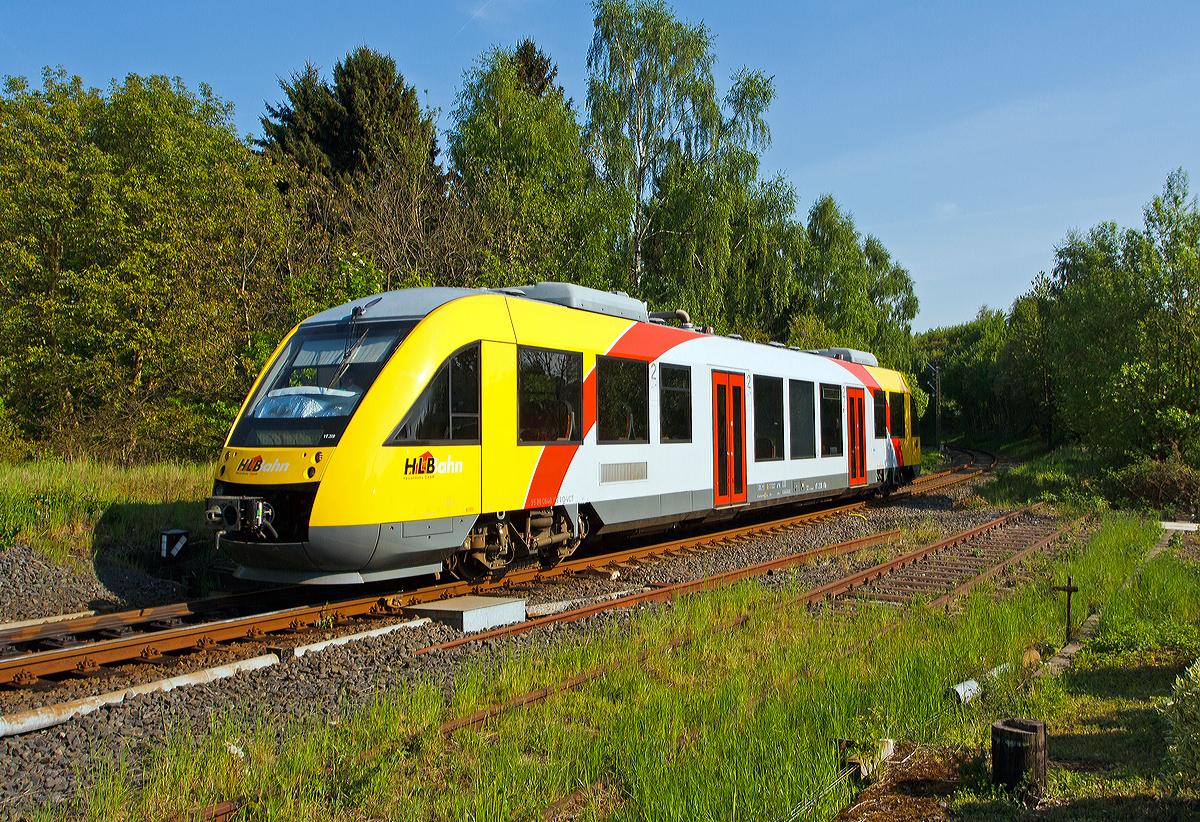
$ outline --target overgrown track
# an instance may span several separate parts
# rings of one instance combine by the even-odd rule
[[[810,607],[832,604],[840,597],[855,596],[866,589],[867,598],[911,605],[916,596],[903,599],[873,595],[869,586],[899,582],[898,574],[906,568],[916,569],[926,577],[920,592],[932,607],[946,607],[973,587],[992,578],[1063,537],[1069,528],[1059,529],[1045,523],[1028,521],[1041,502],[909,553],[775,604],[771,611],[803,605]],[[699,590],[710,590],[781,567],[798,564],[823,553],[845,553],[865,546],[845,543],[749,568],[674,585],[544,618],[468,636],[417,652],[426,653],[519,634],[551,623],[577,620],[603,610],[629,607],[649,601],[662,601]],[[490,719],[506,711],[540,702],[555,694],[578,687],[626,663],[614,663],[442,724],[443,735],[464,728],[479,728]],[[752,614],[746,614],[709,630],[728,629],[743,624]],[[674,640],[658,650],[668,650],[695,639],[690,636]],[[629,662],[642,662],[652,653],[648,650]],[[896,626],[897,622],[867,640],[871,641]]]
[[[569,576],[607,574],[622,564],[693,553],[707,545],[749,539],[853,511],[869,504],[860,501],[764,522],[564,562],[550,569],[535,567],[511,571],[501,579],[438,584],[406,592],[353,598],[334,603],[309,604],[223,618],[232,609],[252,607],[257,598],[258,608],[277,606],[300,594],[311,596],[312,588],[290,589],[172,605],[151,609],[27,626],[0,632],[0,640],[9,652],[0,656],[0,684],[18,688],[54,686],[51,677],[71,676],[96,677],[116,675],[115,666],[137,661],[164,665],[187,664],[190,658],[222,643],[261,642],[269,635],[294,636],[334,626],[347,627],[362,622],[401,618],[406,607],[462,595],[482,593]],[[938,490],[968,480],[983,471],[971,456],[964,464],[890,496],[891,500]]]
[[[941,593],[929,602],[930,607],[945,607],[977,585],[992,578],[1063,537],[1071,528],[1057,529],[1028,519],[1042,505],[1038,503],[873,567],[774,604],[767,612],[790,608],[802,603],[811,608],[833,603],[839,596],[853,595],[885,580],[898,581],[896,574],[906,568],[918,568],[931,579],[923,593]],[[421,654],[514,635],[554,623],[577,620],[604,610],[629,607],[648,601],[660,601],[700,590],[709,590],[784,567],[800,564],[817,555],[846,553],[896,538],[894,531],[794,555],[760,565],[674,585],[528,622],[476,634],[416,652]],[[689,644],[700,635],[685,635],[625,660],[620,660],[443,723],[439,729],[445,737],[463,729],[479,729],[501,714],[535,705],[563,692],[576,689],[626,665],[644,663],[649,657]],[[255,800],[243,797],[203,808],[202,819],[226,819]],[[900,625],[904,614],[862,642],[841,650],[841,659]],[[749,612],[721,624],[709,626],[701,634],[728,630],[745,624],[756,615]],[[549,810],[569,803],[582,792],[577,791],[552,804]],[[775,683],[753,700],[757,704],[782,683]],[[928,572],[954,567],[955,572],[944,578]],[[680,741],[697,736],[699,728],[681,735]],[[964,555],[980,562],[959,562]]]

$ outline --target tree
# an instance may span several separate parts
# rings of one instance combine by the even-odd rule
[[[844,345],[873,351],[887,365],[905,371],[912,370],[911,323],[919,309],[913,283],[907,271],[894,261],[878,239],[870,236],[862,239],[850,214],[844,213],[831,195],[824,195],[810,209],[807,227],[807,247],[804,260],[796,266],[802,294],[800,312],[814,316]]]
[[[541,99],[548,93],[557,94],[560,99],[564,97],[563,87],[555,87],[554,82],[557,75],[557,65],[552,63],[550,57],[541,50],[531,38],[525,38],[513,52],[512,57],[515,61],[518,79],[527,91],[537,99]],[[566,108],[571,109],[571,101],[567,99]]]
[[[0,395],[25,431],[63,452],[101,454],[126,460],[155,456],[198,455],[220,438],[256,370],[253,352],[262,337],[278,340],[278,321],[286,310],[278,274],[283,232],[272,173],[235,135],[230,108],[204,86],[193,94],[179,80],[131,75],[104,94],[59,70],[45,72],[42,91],[32,91],[23,79],[8,78],[0,108],[0,285],[5,300],[0,319]]]
[[[1169,175],[1163,193],[1144,208],[1144,230],[1120,229],[1112,222],[1096,226],[1085,235],[1072,232],[1057,250],[1052,285],[1055,314],[1049,341],[1061,396],[1063,421],[1078,438],[1116,460],[1143,453],[1160,459],[1179,455],[1193,465],[1200,465],[1200,365],[1200,331],[1196,330],[1200,314],[1200,209],[1195,198],[1188,199],[1188,175],[1181,169]]]
[[[545,279],[561,279],[608,288],[609,248],[612,242],[611,193],[595,175],[583,150],[581,130],[561,88],[552,86],[558,68],[528,39],[514,50],[492,49],[467,73],[452,116],[455,125],[448,137],[453,170],[461,182],[463,197],[479,223],[482,284],[498,287]]]
[[[261,118],[265,138],[258,143],[274,158],[290,157],[302,168],[339,180],[355,177],[366,178],[387,169],[393,173],[419,174],[433,167],[438,153],[431,112],[420,110],[415,88],[406,84],[392,57],[361,46],[334,65],[332,87],[320,78],[318,70],[310,63],[289,82],[279,81],[288,102],[267,108],[268,115]]]
[[[438,150],[432,112],[420,109],[415,89],[406,83],[393,58],[362,46],[334,65],[332,84],[323,80],[311,64],[281,85],[288,101],[269,108],[262,119],[265,138],[258,143],[273,161],[288,205],[302,212],[301,230],[317,235],[308,247],[317,253],[308,259],[294,282],[298,304],[317,310],[323,307],[321,295],[344,295],[345,271],[357,270],[365,263],[381,273],[380,286],[384,291],[434,279],[446,285],[472,284],[474,229],[437,161]]]
[[[1023,433],[1031,427],[1036,429],[1044,439],[1048,449],[1053,449],[1055,441],[1055,418],[1057,414],[1057,391],[1049,346],[1053,304],[1050,279],[1043,272],[1034,282],[1031,290],[1015,300],[1008,315],[1006,340],[996,357],[996,390],[1007,409],[1013,433]]]
[[[770,80],[759,73],[744,70],[735,75],[733,87],[726,100],[730,116],[725,117],[716,96],[711,35],[703,23],[693,25],[676,20],[662,0],[594,0],[595,34],[588,56],[589,80],[588,105],[590,118],[589,133],[600,174],[623,196],[628,225],[622,245],[629,256],[632,285],[639,288],[643,273],[645,245],[653,236],[655,208],[651,207],[657,180],[672,162],[682,162],[699,171],[719,158],[722,138],[765,145],[770,134],[762,117],[774,93]],[[660,200],[664,188],[658,186]]]
[[[765,181],[757,180],[758,156],[733,146],[716,161],[699,168],[684,159],[672,162],[658,180],[650,214],[656,229],[644,249],[644,273],[640,293],[655,304],[667,308],[683,308],[724,334],[735,330],[746,338],[766,341],[784,339],[797,288],[792,268],[804,257],[805,245],[804,229],[793,220],[796,203],[795,189],[781,177]]]
[[[1004,432],[1005,414],[995,389],[995,364],[998,353],[1005,344],[1007,331],[1005,312],[982,306],[973,321],[950,327],[934,329],[918,336],[916,343],[921,359],[941,369],[943,400],[943,431],[975,432],[995,435]]]

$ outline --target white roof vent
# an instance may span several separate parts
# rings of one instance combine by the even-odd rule
[[[648,322],[649,318],[646,304],[620,291],[608,292],[568,283],[540,282],[534,286],[523,286],[516,288],[499,289],[505,294],[520,294],[527,298],[563,306],[635,321]]]
[[[877,358],[871,353],[848,348],[829,348],[811,351],[814,353],[831,358],[863,365],[875,367],[879,365]]]

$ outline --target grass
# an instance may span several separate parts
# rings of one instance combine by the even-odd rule
[[[947,470],[951,462],[951,457],[949,453],[940,452],[936,446],[922,446],[921,469],[922,474],[932,474]]]
[[[1200,655],[1200,567],[1165,554],[1152,561],[1138,576],[1131,591],[1108,604],[1096,636],[1076,657],[1070,670],[1057,680],[1041,681],[1031,692],[995,694],[976,709],[980,722],[996,715],[1033,716],[1046,720],[1048,727],[1048,753],[1052,763],[1044,802],[1054,819],[1093,819],[1102,814],[1109,819],[1194,818],[1198,807],[1194,793],[1174,796],[1173,766],[1166,753],[1166,724],[1156,705],[1170,694],[1176,677]],[[954,799],[952,810],[966,820],[1006,820],[1022,818],[1027,812],[1023,805],[989,787],[984,770],[978,768],[973,782]],[[987,743],[980,732],[964,740],[968,746]]]
[[[123,467],[86,461],[62,461],[44,460],[18,464],[0,464],[0,545],[7,546],[17,542],[30,545],[56,563],[91,563],[99,554],[136,563],[157,548],[159,529],[184,528],[196,534],[203,531],[203,497],[211,490],[212,464],[188,464],[166,463],[133,467]]]
[[[648,610],[585,641],[560,642],[548,651],[473,657],[448,699],[435,681],[396,690],[381,679],[369,708],[343,710],[334,724],[316,716],[281,726],[268,711],[251,717],[218,717],[204,734],[167,726],[163,743],[136,774],[113,763],[97,771],[80,805],[93,820],[159,819],[237,795],[261,796],[247,819],[540,819],[544,808],[583,786],[585,799],[571,812],[581,819],[644,819],[779,818],[827,783],[839,766],[831,737],[867,742],[886,737],[974,745],[990,718],[946,708],[945,689],[1005,661],[1016,666],[1030,644],[1049,650],[1061,638],[1061,600],[1048,586],[1070,574],[1096,604],[1107,605],[1158,532],[1154,526],[1129,517],[1109,515],[1087,552],[1077,551],[1056,560],[1039,581],[998,600],[983,589],[972,595],[956,616],[916,607],[901,627],[843,660],[844,648],[874,633],[895,617],[889,609],[866,607],[853,618],[819,617],[783,604],[787,595],[750,583],[677,601],[672,608]],[[646,665],[624,664],[603,678],[530,709],[503,714],[481,732],[460,731],[443,741],[439,723],[690,634],[695,639],[669,653],[651,653]],[[818,802],[818,818],[826,818],[851,797],[847,785]],[[711,631],[710,627],[747,612],[752,620],[732,631]]]
[[[1000,506],[1017,506],[1032,502],[1044,502],[1068,516],[1076,516],[1104,511],[1109,507],[1099,487],[1099,472],[1090,458],[1081,450],[1064,448],[1009,469],[997,472],[994,481],[979,484],[977,493],[990,504]]]

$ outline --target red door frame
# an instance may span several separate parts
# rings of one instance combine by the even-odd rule
[[[746,477],[745,420],[745,376],[741,374],[713,371],[713,377],[714,507],[747,501]]]
[[[865,451],[865,427],[864,423],[865,403],[865,389],[847,387],[848,450],[849,486],[866,484]]]

